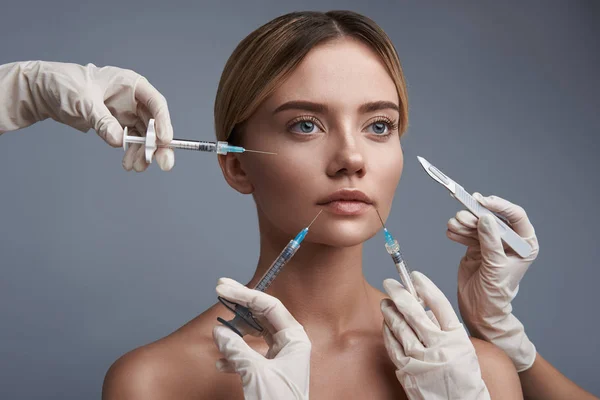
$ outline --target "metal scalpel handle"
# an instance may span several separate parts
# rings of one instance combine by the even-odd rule
[[[461,202],[469,211],[479,218],[480,217],[485,214],[492,215],[498,223],[498,227],[503,241],[517,253],[520,257],[524,258],[529,256],[532,250],[531,246],[527,242],[491,211],[484,207],[461,186],[456,183],[456,193],[451,195]]]

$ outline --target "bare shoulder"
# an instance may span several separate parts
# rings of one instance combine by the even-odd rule
[[[234,381],[239,381],[239,376],[219,373],[214,366],[220,355],[212,340],[212,329],[215,324],[212,316],[214,312],[213,307],[168,336],[157,341],[128,352],[113,363],[106,374],[102,391],[102,400],[139,399],[153,400],[158,399],[206,399],[237,398],[236,393],[231,392],[237,386]]]
[[[492,398],[497,399],[501,399],[505,398],[510,399],[522,399],[522,391],[518,374],[510,358],[499,348],[492,344],[476,338],[470,338],[476,352],[479,362],[483,379]]]

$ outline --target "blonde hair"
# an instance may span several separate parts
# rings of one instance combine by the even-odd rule
[[[237,136],[243,124],[256,110],[260,105],[286,78],[300,63],[312,48],[327,41],[348,37],[356,39],[366,44],[380,56],[395,84],[399,98],[400,117],[398,125],[400,134],[404,133],[408,124],[408,110],[406,85],[398,55],[390,39],[376,23],[367,17],[351,11],[331,11],[326,13],[318,12],[294,12],[276,18],[257,29],[240,42],[226,63],[218,87],[214,108],[215,125],[217,140],[236,141],[229,137],[235,132]]]

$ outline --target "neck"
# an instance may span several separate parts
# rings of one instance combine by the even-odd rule
[[[349,330],[358,329],[364,326],[365,318],[372,324],[372,318],[377,311],[373,306],[374,289],[367,283],[362,270],[362,244],[353,247],[341,248],[305,242],[296,254],[281,271],[267,291],[267,293],[279,299],[306,330],[314,333],[341,334]],[[247,286],[251,288],[256,285],[289,240],[270,240],[262,235],[260,257],[254,276]]]

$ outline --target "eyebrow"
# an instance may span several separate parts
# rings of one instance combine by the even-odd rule
[[[301,110],[319,113],[326,113],[330,109],[327,105],[308,101],[289,101],[277,107],[273,113],[274,114],[287,110]],[[388,101],[376,101],[362,104],[359,108],[359,113],[366,113],[386,109],[391,109],[400,112],[399,107],[396,103]]]
[[[371,102],[363,104],[359,108],[359,112],[364,113],[387,109],[392,109],[398,112],[400,112],[399,106],[396,103],[388,101],[377,101],[375,102]]]
[[[301,110],[313,112],[318,113],[326,113],[330,108],[323,104],[306,101],[290,101],[283,104],[276,108],[273,114],[276,114],[283,111],[290,110]]]

